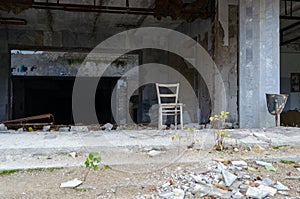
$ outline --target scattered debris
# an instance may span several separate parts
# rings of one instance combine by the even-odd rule
[[[298,164],[293,166],[295,167],[293,168],[297,168],[295,169],[300,168],[300,165]]]
[[[247,168],[247,164],[248,165],[245,161],[241,160],[242,161],[231,161],[232,165],[240,167]]]
[[[148,155],[151,157],[157,156],[161,154],[161,152],[156,150],[152,150],[148,152]]]
[[[78,157],[78,154],[75,152],[70,152],[69,154],[72,158],[76,159],[74,158]]]
[[[252,167],[248,167],[247,169],[249,170],[247,171],[258,172],[258,170]]]
[[[286,186],[281,183],[282,182],[277,181],[277,182],[274,187],[278,190],[281,191],[289,191],[290,189]]]
[[[207,164],[208,171],[204,172],[199,172],[195,170],[191,171],[185,170],[177,170],[178,173],[172,175],[172,180],[165,182],[153,190],[158,192],[157,198],[223,198],[228,198],[241,199],[245,198],[262,199],[268,197],[272,197],[279,198],[278,194],[288,196],[289,194],[290,188],[278,181],[276,182],[269,178],[265,178],[254,173],[247,173],[247,171],[257,171],[254,167],[249,167],[247,162],[242,160],[237,160],[231,161],[218,158],[215,158]],[[271,163],[260,161],[255,161],[255,163],[268,168],[273,165]],[[156,199],[156,196],[151,197]],[[141,198],[148,198],[146,197],[138,197]]]
[[[272,164],[267,162],[261,161],[256,161],[256,164],[262,166],[264,166],[266,170],[276,172],[276,168],[272,166]]]
[[[0,130],[2,131],[6,131],[7,129],[7,127],[5,125],[1,123],[0,126]]]
[[[251,187],[251,186],[247,189],[246,196],[249,197],[257,199],[262,199],[269,195],[269,192],[267,191],[261,190],[255,187]]]
[[[45,132],[50,131],[51,127],[50,125],[46,125],[45,127],[44,125],[42,130]]]
[[[69,132],[70,131],[70,127],[60,127],[58,130],[58,131],[63,132]]]
[[[70,131],[75,132],[88,132],[89,130],[87,126],[71,126]]]
[[[233,182],[237,179],[237,176],[225,170],[222,170],[222,174],[225,182],[225,186],[229,187],[230,186],[231,186]]]
[[[286,177],[285,179],[292,180],[300,180],[300,176],[288,176],[290,177]]]
[[[107,131],[111,131],[113,129],[113,125],[109,123],[107,123],[101,127],[101,129]]]
[[[272,166],[272,164],[267,162],[261,161],[255,161],[257,165],[262,166],[267,166],[265,165]]]
[[[266,170],[276,172],[276,168],[271,165],[267,165],[265,166]]]
[[[61,183],[60,187],[63,188],[74,188],[82,184],[84,182],[76,178],[73,180]]]
[[[182,189],[174,189],[173,191],[173,195],[174,193],[173,199],[184,199],[185,193]]]
[[[269,186],[263,185],[259,185],[257,188],[263,192],[269,192],[267,193],[271,196],[274,196],[276,193],[277,191],[278,190]]]

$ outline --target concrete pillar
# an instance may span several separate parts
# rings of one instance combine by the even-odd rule
[[[240,20],[239,53],[239,120],[240,128],[262,128],[275,126],[275,118],[269,114],[267,110],[265,93],[279,93],[280,87],[280,65],[279,58],[280,54],[279,37],[279,12],[280,8],[279,4],[279,0],[240,0],[239,10]]]
[[[10,75],[9,77],[10,71],[10,55],[8,47],[7,32],[5,28],[0,28],[0,121],[4,121],[9,119],[10,117],[10,107],[9,103],[10,97],[9,99],[10,79]]]

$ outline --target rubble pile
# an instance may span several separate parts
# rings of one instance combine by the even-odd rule
[[[193,171],[183,170],[175,174],[171,174],[170,180],[157,186],[157,194],[148,194],[140,195],[136,198],[141,199],[163,198],[168,199],[184,199],[201,198],[212,199],[221,198],[227,199],[231,198],[236,199],[249,198],[253,199],[274,198],[283,198],[287,199],[294,198],[300,198],[299,196],[295,197],[289,197],[291,188],[281,182],[272,180],[273,179],[261,177],[259,172],[255,168],[251,167],[244,160],[232,161],[226,161],[222,159],[215,159],[207,164],[207,167],[205,171]],[[255,163],[258,168],[265,169],[268,171],[272,171],[276,170],[271,163],[260,161],[256,161]]]

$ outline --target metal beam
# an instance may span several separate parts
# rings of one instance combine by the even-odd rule
[[[293,20],[300,20],[300,16],[280,16],[280,19]]]
[[[300,21],[297,22],[292,24],[288,26],[281,29],[280,32],[283,33],[283,32],[293,28],[300,25]]]
[[[288,41],[281,42],[281,46],[288,44],[295,41],[300,40],[300,36],[298,36],[292,39],[286,40]]]
[[[32,7],[32,8],[41,9],[45,9],[60,10],[78,12],[104,12],[108,13],[125,14],[129,14],[148,15],[154,15],[154,10],[151,8],[145,8],[123,7],[113,6],[89,5],[75,4],[55,3],[37,2],[33,2]]]

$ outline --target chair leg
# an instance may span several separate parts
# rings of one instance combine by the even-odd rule
[[[158,130],[161,130],[162,126],[162,112],[161,107],[159,107],[158,118]]]
[[[177,115],[178,117],[177,111],[177,107],[175,107],[174,120],[175,126],[175,130],[177,130]]]
[[[181,105],[180,107],[180,118],[181,130],[183,130],[183,109]]]

